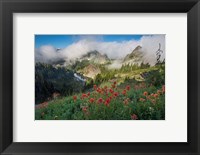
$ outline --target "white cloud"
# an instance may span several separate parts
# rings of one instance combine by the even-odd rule
[[[155,63],[156,61],[156,51],[157,51],[159,47],[159,43],[161,44],[161,48],[164,52],[162,59],[164,58],[165,52],[165,35],[155,35],[151,36],[144,36],[139,40],[133,40],[121,42],[105,42],[101,41],[101,39],[96,40],[94,36],[94,38],[90,37],[86,37],[86,38],[83,37],[78,41],[70,45],[63,49],[59,50],[59,53],[54,47],[50,46],[43,46],[38,49],[35,50],[36,54],[36,59],[37,63],[38,61],[47,63],[51,63],[60,59],[64,60],[69,59],[73,59],[78,58],[82,55],[85,54],[90,51],[95,50],[96,50],[103,54],[107,54],[108,57],[112,59],[118,59],[123,58],[128,54],[132,52],[138,45],[142,46],[142,50],[145,54],[144,58],[146,62]]]
[[[122,61],[118,60],[115,60],[111,63],[113,64],[108,65],[108,69],[120,69],[122,65]]]
[[[159,48],[159,43],[161,46],[160,50],[164,51],[163,52],[161,57],[160,60],[163,60],[165,57],[165,35],[155,35],[153,36],[148,36],[142,37],[140,42],[141,42],[142,49],[144,53],[144,58],[145,60],[143,61],[148,62],[151,64],[155,64],[157,60],[156,61],[157,55],[156,57],[156,52]]]
[[[36,62],[38,62],[51,63],[60,59],[61,59],[61,57],[60,53],[57,52],[55,47],[54,47],[50,45],[47,45],[43,46],[39,47],[41,48],[35,49],[35,52]]]

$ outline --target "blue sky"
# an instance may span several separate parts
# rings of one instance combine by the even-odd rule
[[[77,42],[82,39],[86,39],[99,41],[106,42],[120,42],[132,40],[140,40],[143,35],[35,35],[35,48],[39,48],[41,46],[46,45],[50,45],[55,47],[56,48],[62,48],[66,47],[71,44],[75,42]]]

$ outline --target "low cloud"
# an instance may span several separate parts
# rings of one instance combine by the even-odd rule
[[[35,56],[36,62],[42,62],[50,64],[61,59],[62,59],[62,57],[60,53],[58,53],[56,48],[50,45],[47,45],[43,46],[39,47],[41,48],[35,49]]]
[[[159,44],[161,44],[161,49],[163,52],[161,59],[162,61],[165,57],[165,35],[154,35],[150,36],[144,36],[139,40],[133,40],[121,42],[104,42],[100,39],[96,40],[97,39],[90,37],[89,40],[87,36],[86,38],[83,37],[78,41],[60,50],[58,50],[54,47],[50,45],[41,46],[40,48],[36,49],[35,48],[35,52],[36,62],[42,62],[51,64],[52,63],[62,60],[71,60],[76,59],[80,57],[88,52],[95,50],[99,51],[100,53],[105,54],[111,59],[122,59],[128,54],[132,52],[138,45],[142,46],[142,50],[144,53],[144,62],[148,62],[151,64],[155,64],[156,60],[156,52],[159,48]],[[119,67],[119,64],[116,60],[116,66],[118,65]]]
[[[111,63],[113,64],[108,65],[108,69],[120,69],[122,65],[122,61],[120,60],[115,60]]]

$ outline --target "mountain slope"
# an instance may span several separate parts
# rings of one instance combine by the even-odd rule
[[[85,81],[76,79],[78,78],[75,76],[73,71],[67,70],[63,67],[56,68],[51,65],[47,64],[40,63],[36,63],[35,68],[35,98],[36,104],[43,102],[47,100],[47,98],[51,98],[52,96],[55,92],[60,94],[63,95],[69,95],[75,92],[79,92],[83,89]]]
[[[101,73],[101,72],[100,68],[94,65],[91,64],[89,65],[82,70],[81,73],[85,76],[91,78],[93,78],[94,79],[97,74]]]
[[[110,59],[106,56],[108,55],[104,55],[95,50],[93,51],[91,51],[86,54],[85,54],[79,59],[80,61],[87,60],[93,63],[100,64],[104,64],[110,61]]]
[[[141,46],[137,46],[131,53],[126,55],[123,61],[124,64],[129,64],[127,63],[133,64],[137,63],[140,64],[142,62],[143,58],[144,55],[142,51],[142,47]]]

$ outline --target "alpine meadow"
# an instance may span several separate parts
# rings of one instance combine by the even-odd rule
[[[110,35],[64,35],[35,35],[35,120],[133,120],[165,120],[165,34],[125,35]]]

